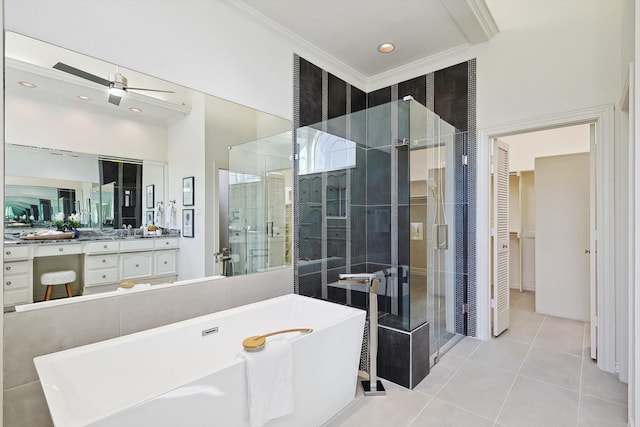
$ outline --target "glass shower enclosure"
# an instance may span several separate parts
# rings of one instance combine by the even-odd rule
[[[229,154],[228,219],[228,235],[230,264],[229,275],[239,275],[265,271],[291,263],[291,200],[292,174],[290,157],[291,153],[291,132],[281,134],[257,140],[230,148]]]
[[[339,273],[375,273],[381,280],[378,296],[378,318],[380,327],[411,332],[429,322],[429,359],[434,364],[453,338],[464,332],[464,319],[461,308],[465,298],[464,242],[466,209],[463,194],[467,187],[464,169],[467,139],[465,133],[459,131],[417,101],[409,98],[360,110],[315,124],[296,129],[294,153],[294,211],[296,234],[293,257],[296,292],[369,310],[366,290],[356,285],[345,286],[338,283]]]

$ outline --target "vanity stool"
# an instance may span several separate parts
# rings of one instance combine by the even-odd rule
[[[67,296],[72,298],[71,283],[76,280],[76,275],[75,271],[71,270],[66,270],[64,271],[60,271],[45,273],[41,275],[41,283],[43,286],[47,286],[45,293],[45,301],[49,301],[51,297],[52,290],[54,285],[60,285],[64,284],[66,287]]]

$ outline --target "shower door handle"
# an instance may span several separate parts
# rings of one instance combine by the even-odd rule
[[[434,248],[437,249],[444,249],[444,250],[448,249],[448,224],[435,224],[434,227]]]

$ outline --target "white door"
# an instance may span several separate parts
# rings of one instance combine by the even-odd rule
[[[493,153],[493,168],[494,174],[493,197],[494,211],[493,220],[493,293],[492,297],[493,317],[493,333],[496,337],[509,327],[510,308],[509,291],[509,161],[508,144],[495,139]]]
[[[589,188],[590,212],[590,225],[589,258],[590,267],[589,271],[590,295],[590,357],[595,360],[597,355],[597,273],[596,269],[597,263],[597,208],[596,190],[597,186],[597,156],[596,133],[595,124],[590,124],[590,184]]]
[[[536,237],[535,242],[536,311],[543,314],[588,322],[590,318],[590,256],[591,225],[590,204],[590,153],[585,153],[535,158]]]

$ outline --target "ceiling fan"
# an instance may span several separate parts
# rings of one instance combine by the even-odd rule
[[[60,62],[58,62],[53,67],[53,68],[76,76],[99,84],[107,87],[109,95],[108,102],[118,106],[123,96],[126,96],[128,90],[161,92],[168,93],[176,93],[172,91],[144,88],[128,87],[127,82],[128,84],[127,78],[118,72],[110,75],[108,80],[90,73]]]

